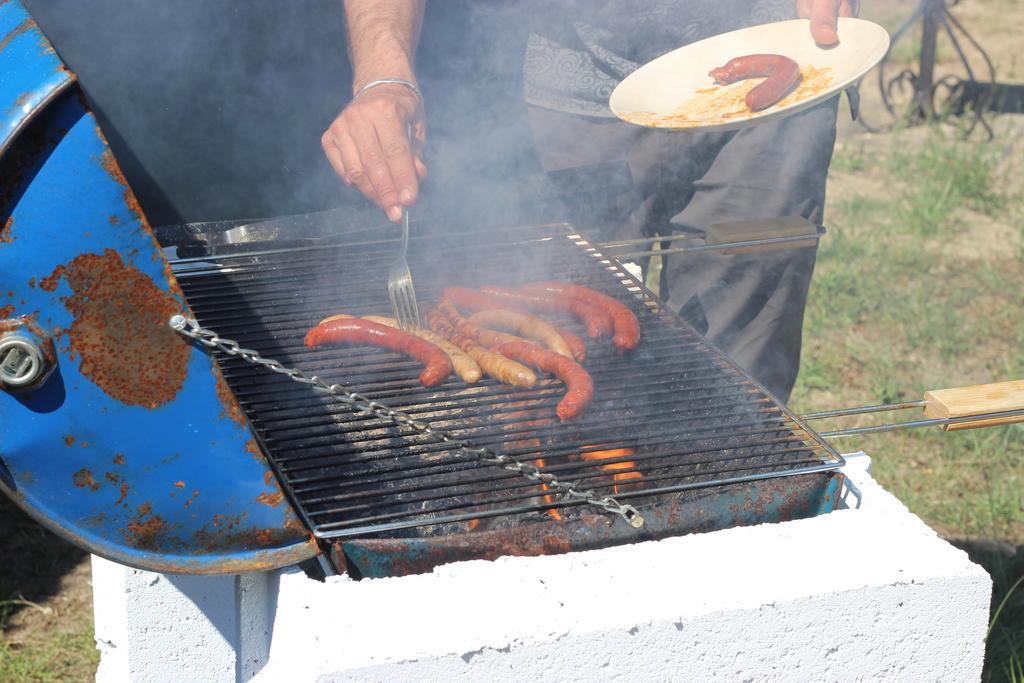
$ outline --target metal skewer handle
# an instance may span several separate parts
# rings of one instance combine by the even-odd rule
[[[712,251],[735,254],[814,246],[827,233],[824,227],[815,225],[800,217],[785,217],[775,219],[716,224],[708,226],[703,233],[674,233],[649,237],[614,240],[595,245],[599,249],[620,260],[640,257]],[[683,240],[696,240],[703,239],[705,243],[674,247],[665,247],[655,250],[650,248],[628,251],[630,247]]]
[[[829,431],[818,433],[824,438],[838,438],[853,435],[934,426],[939,426],[945,431],[952,431],[1018,423],[1024,422],[1024,379],[1004,382],[930,391],[925,393],[923,400],[810,413],[803,416],[804,420],[813,420],[910,409],[922,407],[926,419]]]

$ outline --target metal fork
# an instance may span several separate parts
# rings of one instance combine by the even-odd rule
[[[420,326],[420,318],[410,270],[406,258],[409,235],[409,210],[403,207],[402,220],[402,235],[399,253],[389,270],[387,288],[394,318],[398,321],[399,327],[404,330],[409,330]]]

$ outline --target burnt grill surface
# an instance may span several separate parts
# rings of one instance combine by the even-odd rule
[[[639,505],[678,492],[728,483],[835,469],[842,462],[837,454],[631,278],[576,236],[569,225],[525,227],[493,234],[490,239],[438,232],[410,240],[409,257],[421,310],[427,310],[445,286],[513,285],[545,279],[570,280],[604,292],[629,305],[641,321],[642,342],[632,356],[615,355],[609,339],[589,340],[586,366],[595,382],[595,400],[579,420],[561,425],[553,413],[565,387],[551,378],[531,390],[515,389],[486,379],[470,387],[453,376],[440,387],[425,389],[416,381],[421,366],[405,357],[370,347],[304,348],[303,335],[322,318],[335,313],[390,314],[384,279],[398,245],[393,232],[354,233],[346,244],[331,244],[177,260],[172,264],[199,324],[262,354],[400,410],[473,443],[536,464],[561,479]],[[450,450],[435,439],[348,411],[342,404],[281,376],[219,353],[218,362],[295,506],[318,537],[434,535],[572,515],[576,506],[520,476]],[[574,320],[547,317],[586,337]],[[604,454],[596,462],[583,459],[592,452]]]

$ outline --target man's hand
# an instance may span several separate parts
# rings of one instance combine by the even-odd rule
[[[426,177],[427,170],[421,157],[426,131],[423,103],[416,91],[399,83],[381,83],[361,89],[380,80],[395,79],[415,83],[415,55],[422,23],[425,0],[343,0],[350,58],[353,68],[353,100],[336,118],[321,138],[323,149],[333,168],[346,184],[355,186],[382,209],[393,223],[401,220],[402,208],[414,204],[418,195],[419,181]],[[408,139],[411,126],[413,140]]]
[[[402,207],[414,204],[418,195],[419,181],[426,178],[427,170],[421,156],[426,134],[424,111],[419,97],[407,87],[397,84],[383,84],[366,91],[346,107],[323,134],[321,140],[324,151],[333,168],[347,185],[356,187],[383,210],[392,222],[401,221]],[[407,125],[412,127],[413,139],[407,138]]]
[[[821,47],[830,47],[838,44],[837,23],[838,17],[854,17],[859,11],[859,0],[797,0],[797,13],[800,18],[810,19],[811,33],[816,43]]]

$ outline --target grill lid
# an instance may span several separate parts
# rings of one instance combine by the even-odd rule
[[[283,494],[248,429],[210,358],[168,329],[167,317],[182,310],[184,300],[85,98],[43,34],[19,0],[0,1],[0,241],[0,438],[0,492],[52,531],[92,553],[147,570],[192,573],[236,573],[290,565],[314,556],[320,550],[303,524],[283,501]]]

